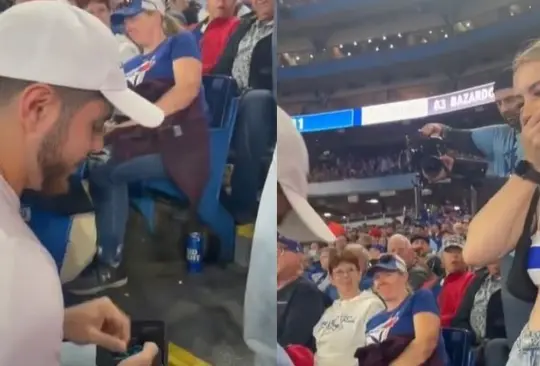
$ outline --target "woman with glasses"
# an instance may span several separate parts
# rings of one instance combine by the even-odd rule
[[[385,309],[383,302],[371,292],[361,292],[359,288],[361,273],[358,257],[352,252],[345,250],[341,254],[330,257],[329,266],[329,272],[332,284],[336,287],[339,297],[325,312],[313,330],[313,334],[316,340],[316,366],[354,366],[358,364],[354,356],[355,350],[359,347],[363,347],[366,343],[366,324],[371,317]]]
[[[128,185],[151,179],[170,179],[186,197],[191,209],[195,210],[207,182],[209,173],[209,115],[202,85],[202,66],[198,47],[192,34],[182,30],[177,21],[165,13],[165,4],[160,0],[131,0],[122,4],[112,16],[114,22],[122,21],[128,36],[142,50],[142,54],[126,62],[123,67],[128,80],[138,93],[154,103],[164,112],[166,117],[162,125],[155,129],[138,127],[127,121],[113,126],[106,137],[106,143],[110,149],[110,159],[91,169],[89,174],[90,190],[95,210],[99,250],[96,264],[84,275],[69,285],[70,292],[82,295],[94,294],[107,288],[123,286],[128,279],[120,267],[129,208]]]
[[[390,366],[415,366],[427,364],[438,364],[449,365],[441,333],[439,312],[435,298],[429,290],[421,289],[413,293],[409,290],[407,268],[405,262],[398,256],[390,254],[385,254],[380,257],[379,261],[368,270],[368,274],[374,279],[374,289],[383,300],[387,308],[370,319],[366,326],[366,336],[368,347],[364,348],[365,352],[361,352],[364,358],[358,360],[361,366],[379,350],[383,349],[385,344],[399,340],[408,339],[407,343],[402,347],[403,351],[392,355],[387,354],[391,361]]]

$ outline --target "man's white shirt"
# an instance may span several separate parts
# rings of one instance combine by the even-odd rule
[[[35,236],[24,221],[20,213],[20,199],[0,175],[0,340],[0,366],[59,366],[63,333],[63,321],[64,311],[62,291],[57,267],[52,257]]]

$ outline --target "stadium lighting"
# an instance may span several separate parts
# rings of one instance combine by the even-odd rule
[[[392,49],[394,48],[394,45],[392,44],[391,43],[389,47],[391,48],[389,49]]]
[[[387,38],[387,37],[383,35],[382,39],[384,42]]]
[[[328,218],[332,216],[332,214],[327,212],[326,212],[322,215],[327,218]]]
[[[430,29],[429,34],[433,34],[433,31],[431,30]]]
[[[343,44],[340,44],[339,47],[341,49],[343,49]]]
[[[402,34],[400,33],[397,34],[398,38],[402,38]]]
[[[351,56],[351,52],[349,52],[348,51],[347,56]]]
[[[357,46],[358,44],[355,40],[353,43],[354,46]]]
[[[313,54],[310,54],[309,56],[312,60],[314,56],[313,55]]]
[[[372,40],[370,39],[368,39],[368,43],[372,43]]]
[[[376,199],[374,198],[372,199],[370,199],[365,202],[372,204],[376,204],[380,202]]]
[[[375,51],[378,52],[379,51],[379,47],[376,47]]]
[[[448,34],[446,34],[445,33],[444,38],[448,38]]]

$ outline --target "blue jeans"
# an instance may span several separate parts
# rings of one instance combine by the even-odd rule
[[[160,154],[152,154],[137,157],[130,160],[119,163],[111,160],[91,168],[89,176],[90,193],[95,211],[98,249],[98,261],[103,264],[117,266],[121,262],[129,208],[128,184],[148,179],[168,178]]]

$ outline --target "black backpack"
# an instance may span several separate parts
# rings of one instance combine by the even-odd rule
[[[528,263],[528,257],[529,249],[532,245],[531,232],[530,232],[536,213],[540,194],[538,190],[536,190],[531,201],[525,221],[523,230],[516,246],[513,262],[507,280],[507,289],[512,295],[520,300],[533,303],[536,299],[538,292],[538,288],[532,281],[527,271]]]

